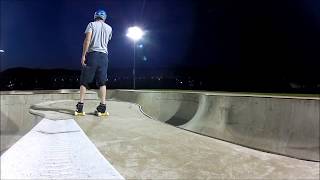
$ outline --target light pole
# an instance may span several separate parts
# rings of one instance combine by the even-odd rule
[[[126,36],[130,38],[132,41],[133,39],[133,47],[134,45],[133,49],[134,53],[133,62],[133,89],[137,88],[136,87],[136,82],[135,84],[136,76],[136,70],[135,72],[136,66],[135,68],[136,64],[135,60],[136,48],[136,42],[142,39],[142,38],[144,34],[143,30],[140,28],[136,26],[135,26],[128,28],[128,30]]]
[[[2,58],[0,58],[0,72],[2,68],[1,64],[2,66]],[[1,49],[0,49],[0,56],[3,52],[4,55],[5,51]]]

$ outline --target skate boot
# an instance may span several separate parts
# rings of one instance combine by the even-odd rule
[[[106,110],[106,104],[104,104],[100,103],[98,107],[96,108],[95,115],[100,116],[98,117],[104,116],[108,116],[109,114]]]
[[[75,116],[84,116],[85,114],[85,112],[83,110],[83,105],[85,104],[78,102],[76,106],[76,109],[74,113]]]

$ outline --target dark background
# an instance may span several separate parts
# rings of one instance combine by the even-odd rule
[[[143,44],[143,48],[137,48],[137,88],[144,88],[197,89],[204,90],[275,92],[296,93],[320,93],[319,71],[320,59],[320,1],[316,0],[271,0],[267,1],[245,0],[241,1],[235,0],[115,0],[106,1],[58,0],[47,1],[25,0],[1,0],[1,16],[0,49],[7,51],[1,54],[1,90],[24,89],[45,89],[78,88],[79,82],[80,58],[86,25],[92,20],[94,11],[101,8],[106,10],[108,15],[107,23],[113,27],[113,38],[109,46],[110,55],[108,87],[113,88],[132,88],[133,43],[125,36],[127,27],[137,24],[146,30],[146,37],[138,44]]]

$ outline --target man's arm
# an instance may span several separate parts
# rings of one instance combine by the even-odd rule
[[[86,35],[85,39],[83,43],[83,47],[82,56],[81,63],[84,67],[86,65],[86,61],[85,63],[86,60],[85,57],[86,59],[86,54],[87,54],[91,39],[92,33],[93,32],[87,32]]]
[[[113,39],[112,38],[112,30],[109,37],[109,40]]]

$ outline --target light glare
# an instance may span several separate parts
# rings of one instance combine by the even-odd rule
[[[144,33],[141,29],[142,28],[140,28],[136,26],[132,27],[129,28],[127,33],[126,36],[135,41],[137,41],[141,39],[143,37]]]

